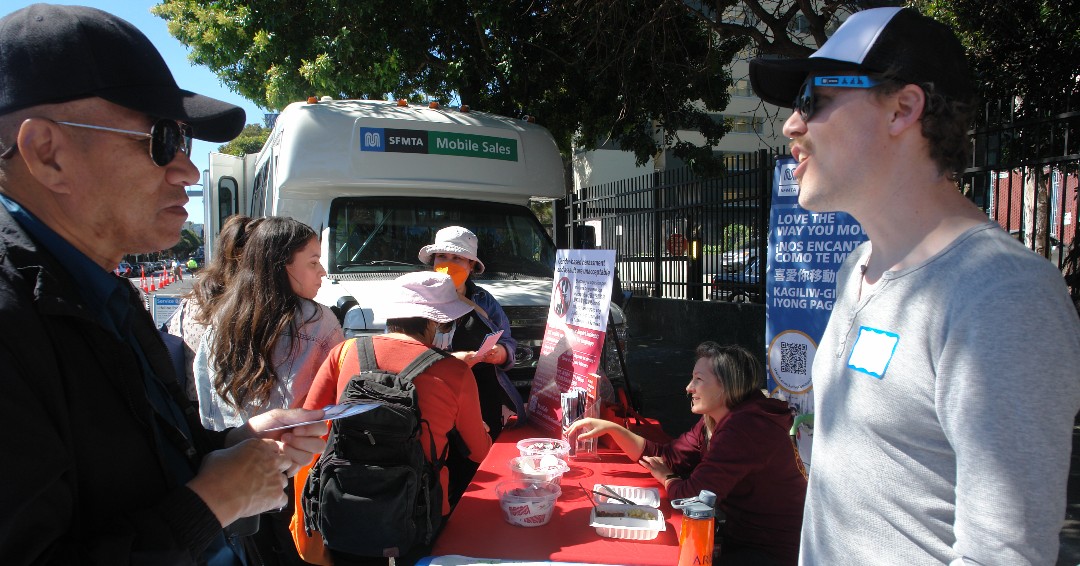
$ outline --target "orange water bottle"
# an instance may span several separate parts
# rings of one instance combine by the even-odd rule
[[[683,517],[679,540],[680,548],[678,566],[699,566],[712,564],[714,552],[715,516],[714,504],[717,498],[713,492],[706,490],[702,490],[697,497],[673,500],[671,505],[683,513]]]

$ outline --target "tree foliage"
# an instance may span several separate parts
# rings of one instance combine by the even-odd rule
[[[262,147],[271,133],[271,128],[265,127],[255,124],[247,124],[237,137],[225,144],[218,147],[218,152],[238,156],[257,153]]]
[[[474,109],[512,116],[531,115],[551,131],[562,149],[568,152],[572,142],[587,149],[609,142],[633,152],[642,164],[660,150],[662,141],[680,158],[699,165],[711,159],[711,148],[727,132],[724,123],[711,117],[727,106],[730,77],[725,68],[745,40],[718,38],[679,3],[666,0],[621,0],[617,2],[581,2],[577,0],[507,0],[499,2],[473,2],[466,0],[367,0],[363,2],[255,0],[164,0],[153,12],[168,21],[170,33],[191,48],[191,61],[209,67],[232,89],[270,110],[313,95],[340,98],[405,98],[415,101],[461,102]],[[677,138],[680,129],[701,131],[707,145],[697,146]]]
[[[1004,0],[913,0],[913,4],[926,14],[951,25],[965,45],[980,93],[985,101],[1016,99],[1019,118],[1032,118],[1063,111],[1076,103],[1080,75],[1080,0],[1030,0],[1023,2]]]
[[[172,257],[180,258],[185,257],[190,257],[203,243],[201,239],[195,233],[188,229],[181,230],[181,240],[169,250]]]
[[[605,144],[633,152],[642,164],[664,147],[671,147],[675,156],[698,166],[710,165],[711,148],[727,131],[714,116],[727,106],[730,77],[726,68],[740,48],[751,47],[755,56],[805,57],[823,44],[843,14],[880,6],[912,5],[929,15],[953,25],[969,50],[980,91],[986,101],[1016,95],[1021,102],[1020,118],[1061,107],[1063,94],[1076,92],[1080,39],[1080,0],[636,0],[585,3],[578,0],[510,0],[481,3],[464,0],[366,0],[358,3],[335,0],[164,0],[152,10],[167,21],[171,33],[191,49],[191,61],[209,67],[234,91],[271,110],[312,95],[339,98],[405,98],[418,102],[464,103],[476,109],[512,116],[531,115],[550,130],[565,153],[573,145],[587,150]],[[701,131],[706,141],[701,147],[678,138],[679,130]]]
[[[823,44],[839,24],[839,16],[870,8],[902,5],[902,0],[826,0],[822,1],[796,0],[667,0],[673,4],[681,6],[721,38],[740,38],[752,45],[758,55],[797,58],[807,57]]]

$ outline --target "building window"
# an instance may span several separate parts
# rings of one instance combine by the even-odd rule
[[[725,115],[723,117],[730,127],[730,133],[747,134],[764,134],[764,119],[751,116],[735,116]]]
[[[729,89],[729,93],[731,96],[746,97],[754,96],[753,95],[748,79],[741,79],[734,82]]]

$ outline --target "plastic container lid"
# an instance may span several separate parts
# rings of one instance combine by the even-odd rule
[[[546,454],[542,455],[532,455],[513,457],[508,464],[515,479],[528,480],[551,481],[559,483],[562,475],[570,470],[568,463],[553,454]]]
[[[529,438],[521,440],[516,444],[521,456],[536,455],[553,454],[558,457],[565,460],[569,454],[570,446],[565,440],[552,438]]]

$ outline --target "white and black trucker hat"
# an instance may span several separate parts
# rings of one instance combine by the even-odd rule
[[[974,89],[963,47],[949,27],[908,8],[878,8],[856,12],[844,22],[822,47],[805,59],[777,59],[755,58],[750,63],[750,79],[753,90],[763,101],[782,107],[792,107],[802,85],[809,74],[895,72],[898,79],[911,84],[933,83],[936,91],[953,100],[968,102],[974,95]]]

